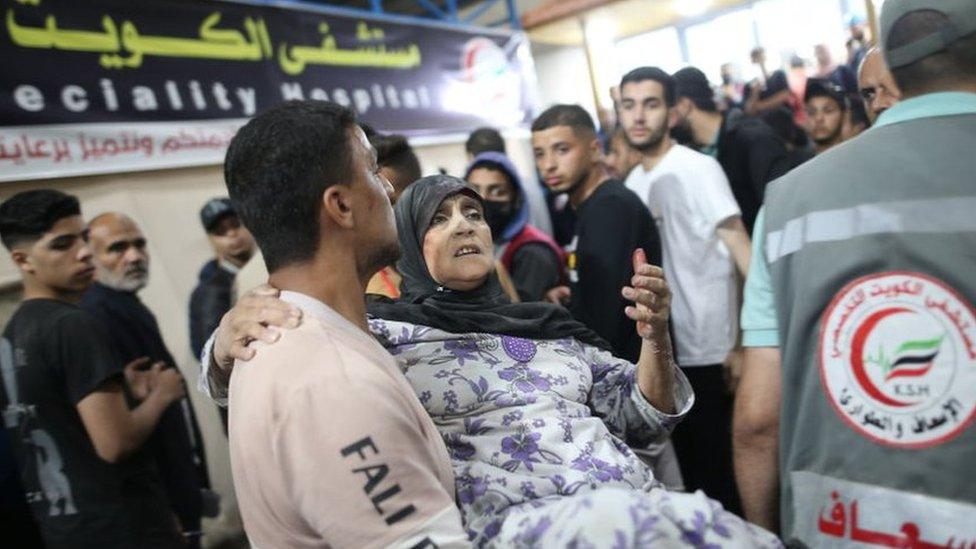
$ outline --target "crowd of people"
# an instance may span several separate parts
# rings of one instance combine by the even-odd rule
[[[256,547],[749,547],[810,546],[954,547],[976,542],[976,484],[968,481],[976,454],[976,259],[976,185],[976,6],[966,0],[887,0],[881,14],[879,45],[856,34],[848,44],[852,65],[834,63],[826,45],[816,48],[817,67],[797,85],[797,69],[768,71],[761,47],[752,54],[764,77],[736,90],[730,77],[716,86],[695,66],[671,74],[653,65],[631,69],[614,89],[613,123],[597,122],[579,105],[547,107],[530,124],[535,174],[519,173],[498,130],[480,127],[464,143],[469,162],[462,174],[426,176],[406,137],[379,133],[339,105],[323,101],[289,101],[258,114],[238,131],[225,156],[224,174],[229,196],[204,203],[199,218],[214,251],[188,301],[191,348],[200,359],[199,389],[220,408],[229,441],[235,491],[249,541]],[[0,339],[6,471],[5,524],[30,547],[199,547],[202,517],[216,516],[221,502],[210,487],[198,422],[154,316],[137,296],[150,276],[146,237],[134,219],[116,211],[83,221],[78,199],[55,189],[20,192],[0,204],[0,237],[23,278],[24,298]]]

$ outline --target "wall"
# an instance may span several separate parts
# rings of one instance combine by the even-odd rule
[[[199,268],[212,256],[198,217],[199,208],[209,198],[226,194],[220,165],[203,167],[9,183],[0,186],[0,202],[19,191],[42,188],[55,188],[79,196],[86,220],[105,211],[121,211],[131,216],[142,228],[147,238],[151,259],[149,284],[139,295],[156,315],[166,343],[191,388],[195,388],[198,376],[198,362],[189,349],[187,300],[195,285]],[[226,514],[214,523],[207,525],[209,545],[239,537],[241,531],[233,493],[226,440],[214,405],[194,389],[189,394],[201,424],[213,486],[223,497]],[[441,166],[453,174],[461,174],[466,164],[462,142],[455,141],[431,144],[417,148],[425,174],[436,173]],[[5,324],[19,299],[19,273],[5,252],[0,257],[0,323]],[[506,139],[510,154],[522,173],[532,173],[532,159],[525,132]]]
[[[532,42],[532,53],[536,68],[539,91],[539,107],[543,109],[557,103],[579,104],[596,119],[596,111],[588,69],[586,56],[581,46],[553,46]]]

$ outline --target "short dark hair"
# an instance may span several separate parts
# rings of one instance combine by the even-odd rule
[[[482,127],[473,131],[469,136],[465,143],[465,148],[466,152],[474,156],[484,152],[493,152],[506,153],[506,148],[504,140],[500,133],[497,129],[489,127]]]
[[[243,223],[253,234],[262,252],[268,271],[272,272],[285,265],[310,259],[318,251],[319,215],[323,194],[328,187],[338,183],[348,183],[353,176],[352,148],[349,130],[355,127],[355,115],[351,110],[331,102],[307,100],[285,102],[269,109],[254,118],[239,130],[228,148],[224,168],[226,183],[232,202]]]
[[[712,113],[717,112],[718,108],[714,99],[714,92],[706,75],[698,68],[689,66],[679,70],[672,75],[675,85],[675,93],[677,97],[688,98],[695,106],[699,110]]]
[[[893,68],[891,72],[898,86],[906,96],[912,96],[950,89],[959,83],[976,81],[976,32],[949,44],[945,50],[901,67]],[[906,14],[893,24],[885,43],[885,51],[890,51],[922,39],[934,33],[940,32],[942,28],[950,23],[945,14],[935,10],[918,10]]]
[[[16,246],[37,241],[46,232],[62,219],[80,214],[80,206],[77,197],[52,189],[44,189],[20,192],[0,204],[0,240],[7,249],[11,250]]]
[[[819,78],[810,78],[807,82],[804,97],[804,104],[808,103],[813,97],[826,97],[833,100],[837,104],[839,109],[846,111],[848,107],[848,103],[846,94],[841,87],[829,79]]]
[[[603,144],[603,150],[605,154],[609,154],[614,140],[617,139],[621,139],[628,146],[630,146],[626,136],[626,132],[622,126],[618,124],[609,133]]]
[[[402,174],[405,181],[412,183],[420,179],[422,175],[419,159],[405,136],[401,135],[392,135],[376,134],[370,140],[377,152],[377,162],[380,167],[389,167]]]
[[[367,139],[372,143],[374,138],[382,135],[370,125],[364,122],[360,121],[358,125],[363,132]]]
[[[863,98],[857,93],[847,93],[847,101],[850,112],[851,122],[854,125],[862,125],[865,129],[871,126],[870,120],[868,117],[866,107]]]
[[[619,87],[622,93],[624,85],[628,83],[636,83],[649,80],[658,82],[664,88],[665,100],[666,107],[671,107],[675,105],[676,99],[676,86],[674,78],[664,70],[658,67],[640,67],[632,70],[623,76]]]
[[[596,127],[593,119],[587,111],[578,105],[558,104],[548,108],[535,119],[531,126],[531,132],[537,132],[547,130],[559,126],[568,126],[577,134],[582,133],[596,135]]]

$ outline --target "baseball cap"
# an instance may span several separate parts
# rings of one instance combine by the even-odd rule
[[[706,76],[702,71],[694,67],[686,67],[674,73],[675,89],[677,96],[689,98],[698,108],[710,110],[715,110],[714,93]]]
[[[211,232],[222,217],[229,214],[236,214],[236,213],[229,198],[213,198],[206,203],[200,211],[200,218],[204,228],[207,232]]]
[[[900,68],[942,51],[951,44],[958,40],[976,32],[976,0],[887,0],[883,6],[880,17],[881,37],[886,60],[890,69]],[[888,47],[889,36],[893,27],[901,18],[910,13],[923,10],[939,12],[947,17],[948,21],[925,37],[893,49]]]
[[[845,93],[840,87],[831,80],[818,78],[810,78],[807,82],[804,97],[804,103],[809,102],[812,97],[827,97],[832,99],[839,105],[841,109],[846,109],[847,105]]]

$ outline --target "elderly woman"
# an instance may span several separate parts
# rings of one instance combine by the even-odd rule
[[[637,366],[613,357],[606,343],[559,307],[541,303],[512,304],[503,295],[492,272],[492,241],[480,197],[460,180],[442,175],[419,180],[402,195],[395,208],[402,255],[397,267],[403,278],[401,300],[373,302],[369,307],[371,332],[391,353],[444,438],[455,470],[458,499],[471,540],[478,546],[527,547],[641,547],[658,541],[668,546],[750,547],[779,545],[775,537],[729,513],[701,493],[685,494],[666,491],[627,443],[644,446],[665,436],[690,408],[694,399],[687,381],[672,362],[667,326],[669,295],[660,270],[635,255],[634,288],[623,288],[624,296],[639,303],[627,309],[645,343]],[[261,320],[255,311],[249,321],[229,323],[228,342],[242,337]],[[216,356],[219,364],[229,357]]]

